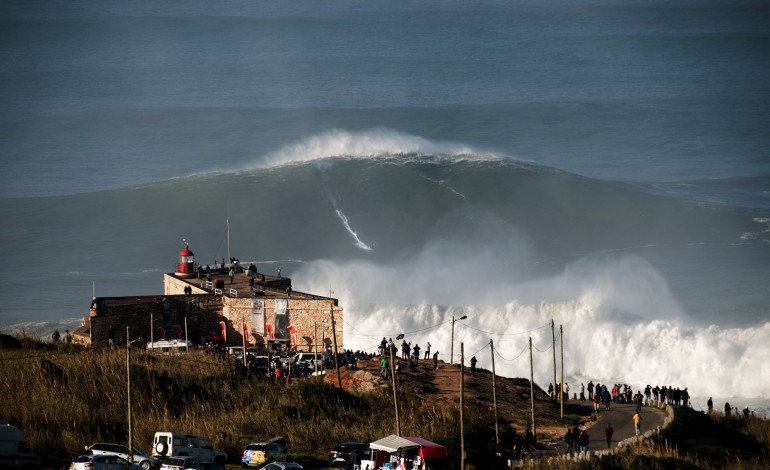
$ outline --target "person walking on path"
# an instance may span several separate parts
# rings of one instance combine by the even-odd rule
[[[568,429],[565,434],[564,439],[564,440],[567,445],[567,454],[572,455],[573,453],[575,441],[577,435],[573,435],[572,429]]]
[[[430,359],[431,343],[429,342],[428,341],[427,346],[424,355],[424,359],[426,360]]]
[[[614,430],[611,425],[611,424],[608,423],[605,429],[605,436],[607,444],[607,447],[610,448],[611,446],[611,442],[614,431]]]
[[[587,453],[590,441],[590,437],[586,429],[582,429],[579,435],[579,451],[582,453]]]
[[[635,426],[635,432],[638,437],[640,434],[640,424],[642,420],[642,418],[639,412],[638,412],[634,414],[633,419]]]
[[[433,355],[433,370],[437,370],[438,368],[438,359],[439,353],[437,350]]]

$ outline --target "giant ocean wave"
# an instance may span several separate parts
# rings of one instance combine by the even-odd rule
[[[5,296],[3,319],[30,322],[76,316],[87,310],[94,280],[98,295],[156,294],[163,288],[157,273],[171,268],[183,237],[189,239],[198,261],[209,264],[226,256],[223,234],[226,220],[230,220],[233,255],[270,269],[281,267],[299,290],[324,293],[332,289],[344,309],[345,347],[372,350],[383,336],[403,333],[423,346],[429,340],[447,360],[451,317],[469,316],[456,325],[456,340],[489,367],[487,343],[493,338],[499,353],[498,371],[506,375],[528,376],[528,364],[522,351],[531,335],[536,348],[536,381],[542,386],[551,381],[550,320],[564,327],[565,373],[569,380],[612,379],[642,386],[642,382],[689,387],[694,395],[769,397],[770,300],[763,284],[768,277],[766,217],[756,211],[704,205],[620,183],[608,183],[501,156],[461,144],[440,143],[383,129],[358,133],[334,131],[285,147],[245,168],[194,175],[124,189],[53,197],[15,199],[0,208],[0,257],[11,266],[27,266],[28,253],[46,253],[46,272],[58,276],[45,297],[57,300],[50,305],[36,304],[35,319],[25,304],[39,280],[31,269],[3,273],[3,285],[18,295]]]

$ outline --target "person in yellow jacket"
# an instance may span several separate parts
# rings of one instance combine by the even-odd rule
[[[637,436],[640,434],[640,423],[642,420],[642,418],[639,412],[638,412],[633,416],[633,420],[635,424],[635,432]]]

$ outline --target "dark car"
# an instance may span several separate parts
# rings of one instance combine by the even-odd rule
[[[368,444],[357,442],[345,442],[335,445],[333,449],[329,451],[329,467],[339,467],[352,468],[352,464],[350,458],[351,454],[355,449],[359,460],[367,457],[370,451]]]

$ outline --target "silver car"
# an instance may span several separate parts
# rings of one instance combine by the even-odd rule
[[[133,464],[123,458],[113,455],[98,455],[88,454],[77,457],[70,465],[69,470],[144,470],[139,465]]]
[[[292,462],[271,462],[261,469],[264,470],[301,470],[304,468],[300,464]]]
[[[124,445],[108,443],[95,443],[88,447],[88,449],[93,455],[112,455],[120,457],[126,460],[130,461],[130,456],[128,447]],[[159,468],[161,463],[160,460],[143,453],[134,447],[133,456],[133,462],[139,465],[145,470],[150,470],[153,468]]]

